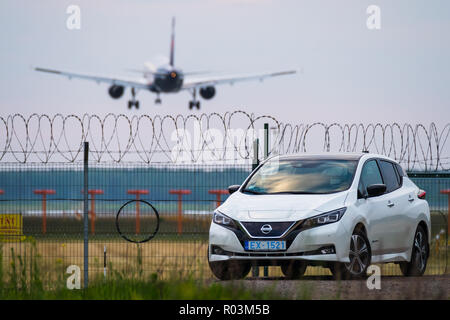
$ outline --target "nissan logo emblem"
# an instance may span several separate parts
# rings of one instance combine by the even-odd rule
[[[272,229],[271,225],[267,224],[266,224],[262,226],[260,230],[261,230],[261,232],[265,234],[269,234],[272,230]]]

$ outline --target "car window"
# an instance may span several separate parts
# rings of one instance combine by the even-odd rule
[[[383,184],[383,180],[377,164],[376,160],[368,160],[364,165],[361,174],[360,182],[358,190],[359,189],[362,195],[366,193],[366,189],[369,185],[376,184]]]
[[[242,191],[255,194],[278,194],[282,193],[301,194],[324,194],[338,192],[346,190],[351,186],[358,161],[354,160],[324,159],[275,159],[267,162],[252,176],[244,186]]]
[[[404,171],[402,167],[398,164],[396,164],[396,167],[398,172],[400,176],[404,177],[408,176],[407,175]]]
[[[393,164],[391,162],[380,160],[380,166],[386,187],[386,193],[390,192],[399,188],[400,186],[399,180],[395,169]]]
[[[403,185],[402,184],[402,178],[396,167],[396,164],[393,164],[394,170],[399,186]]]
[[[398,177],[400,187],[401,186],[403,185],[403,177],[407,177],[406,173],[405,172],[402,167],[398,164],[396,162],[395,166],[397,170],[396,170]]]

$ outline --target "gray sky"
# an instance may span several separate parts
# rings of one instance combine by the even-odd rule
[[[169,55],[170,17],[177,16],[175,63],[185,71],[206,70],[231,73],[303,69],[304,73],[258,82],[219,86],[214,100],[202,102],[202,112],[221,112],[241,109],[258,114],[270,114],[283,121],[295,123],[319,121],[328,122],[385,122],[437,123],[440,127],[450,119],[450,34],[450,2],[445,0],[420,1],[414,0],[344,0],[299,1],[295,0],[98,0],[43,0],[39,1],[1,0],[0,5],[0,87],[1,115],[16,113],[81,113],[168,114],[189,114],[187,104],[191,97],[187,92],[162,96],[163,105],[154,105],[154,94],[140,91],[141,110],[130,111],[126,108],[129,91],[119,100],[112,100],[107,93],[108,86],[82,80],[73,80],[32,71],[31,65],[110,75],[133,76],[125,69],[142,67],[145,61],[154,61],[158,55]],[[66,29],[66,9],[71,3],[81,7],[81,30]],[[366,9],[371,3],[381,7],[381,30],[368,30]]]

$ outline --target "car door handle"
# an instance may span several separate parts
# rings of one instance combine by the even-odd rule
[[[393,207],[394,205],[394,203],[390,201],[389,201],[387,205],[389,207]]]
[[[409,202],[413,202],[414,200],[413,196],[412,198],[411,196],[408,200]]]

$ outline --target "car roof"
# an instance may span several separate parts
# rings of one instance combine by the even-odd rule
[[[336,160],[358,160],[365,155],[367,155],[367,153],[332,153],[310,154],[304,153],[302,154],[284,155],[280,156],[280,160]]]
[[[299,160],[351,160],[358,161],[362,159],[364,160],[372,158],[376,158],[391,161],[397,163],[399,162],[387,156],[379,154],[362,152],[360,153],[349,153],[345,152],[335,153],[327,152],[325,153],[316,153],[314,154],[302,153],[287,155],[280,155],[279,158],[281,160],[286,160],[290,159],[294,160],[298,159]]]

